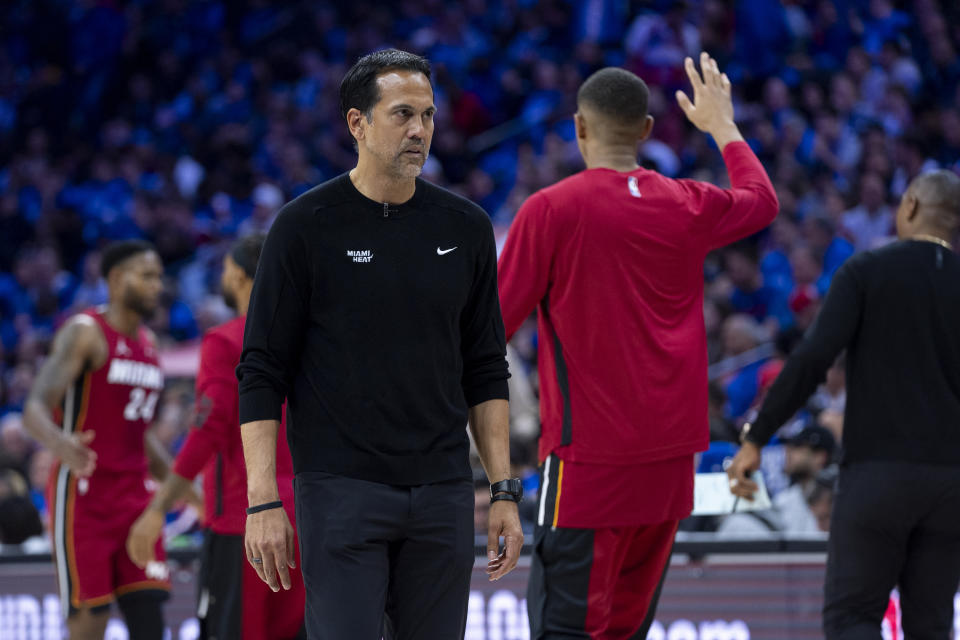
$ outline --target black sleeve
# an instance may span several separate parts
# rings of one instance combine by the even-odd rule
[[[295,210],[283,209],[268,233],[259,260],[245,325],[242,355],[236,373],[239,383],[239,424],[268,419],[280,420],[283,404],[300,361],[299,356],[307,321],[311,273],[306,247],[302,239],[302,217]]]
[[[491,223],[484,212],[482,225],[477,232],[483,235],[480,251],[478,255],[470,298],[461,315],[461,350],[463,361],[463,375],[461,384],[469,408],[491,399],[508,399],[508,366],[506,360],[506,344],[497,285],[497,259],[495,242]]]
[[[783,369],[771,387],[746,438],[750,442],[760,445],[766,444],[776,431],[796,412],[823,381],[826,373],[838,355],[851,341],[859,323],[863,304],[863,293],[859,282],[855,259],[847,262],[837,272],[817,318],[802,341],[790,355]]]

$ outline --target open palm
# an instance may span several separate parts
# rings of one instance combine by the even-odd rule
[[[693,100],[691,101],[685,93],[679,90],[675,93],[678,104],[692,124],[705,133],[713,133],[722,127],[728,127],[734,123],[733,105],[731,94],[731,83],[726,75],[720,72],[717,62],[704,51],[700,56],[702,75],[698,72],[692,59],[688,57],[685,60],[685,67],[693,89]]]

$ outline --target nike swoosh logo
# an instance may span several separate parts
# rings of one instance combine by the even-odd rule
[[[440,249],[440,247],[437,247],[437,255],[441,255],[441,256],[451,252],[457,249],[459,247],[454,247],[449,249],[443,250]]]

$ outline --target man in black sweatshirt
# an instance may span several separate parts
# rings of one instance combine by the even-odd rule
[[[757,487],[746,475],[759,467],[760,449],[816,388],[839,352],[847,348],[847,404],[842,437],[844,452],[830,529],[823,623],[827,639],[877,639],[892,588],[899,586],[903,628],[907,638],[947,639],[953,626],[953,603],[960,576],[960,258],[951,244],[960,228],[960,178],[948,171],[937,171],[916,177],[903,197],[896,219],[899,242],[850,258],[837,273],[816,322],[792,354],[765,399],[753,424],[745,426],[742,447],[728,470],[732,493],[749,499]]]
[[[248,559],[272,589],[288,588],[293,559],[292,530],[278,499],[274,466],[278,422],[286,399],[289,443],[294,463],[296,511],[303,574],[307,592],[306,626],[309,639],[378,640],[384,632],[398,640],[463,638],[473,561],[473,504],[467,420],[491,484],[487,573],[496,580],[514,568],[523,541],[517,510],[520,480],[509,478],[509,436],[504,328],[498,303],[495,243],[489,218],[478,205],[419,179],[433,133],[434,106],[428,61],[397,49],[366,55],[349,70],[340,87],[341,109],[359,152],[357,168],[304,194],[283,207],[267,237],[254,283],[237,377],[240,383],[240,418],[248,480],[248,513],[245,545]]]

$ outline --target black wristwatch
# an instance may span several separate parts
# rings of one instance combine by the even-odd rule
[[[523,488],[520,478],[511,478],[490,484],[491,505],[494,501],[505,500],[512,501],[516,503],[520,503],[523,495]]]

